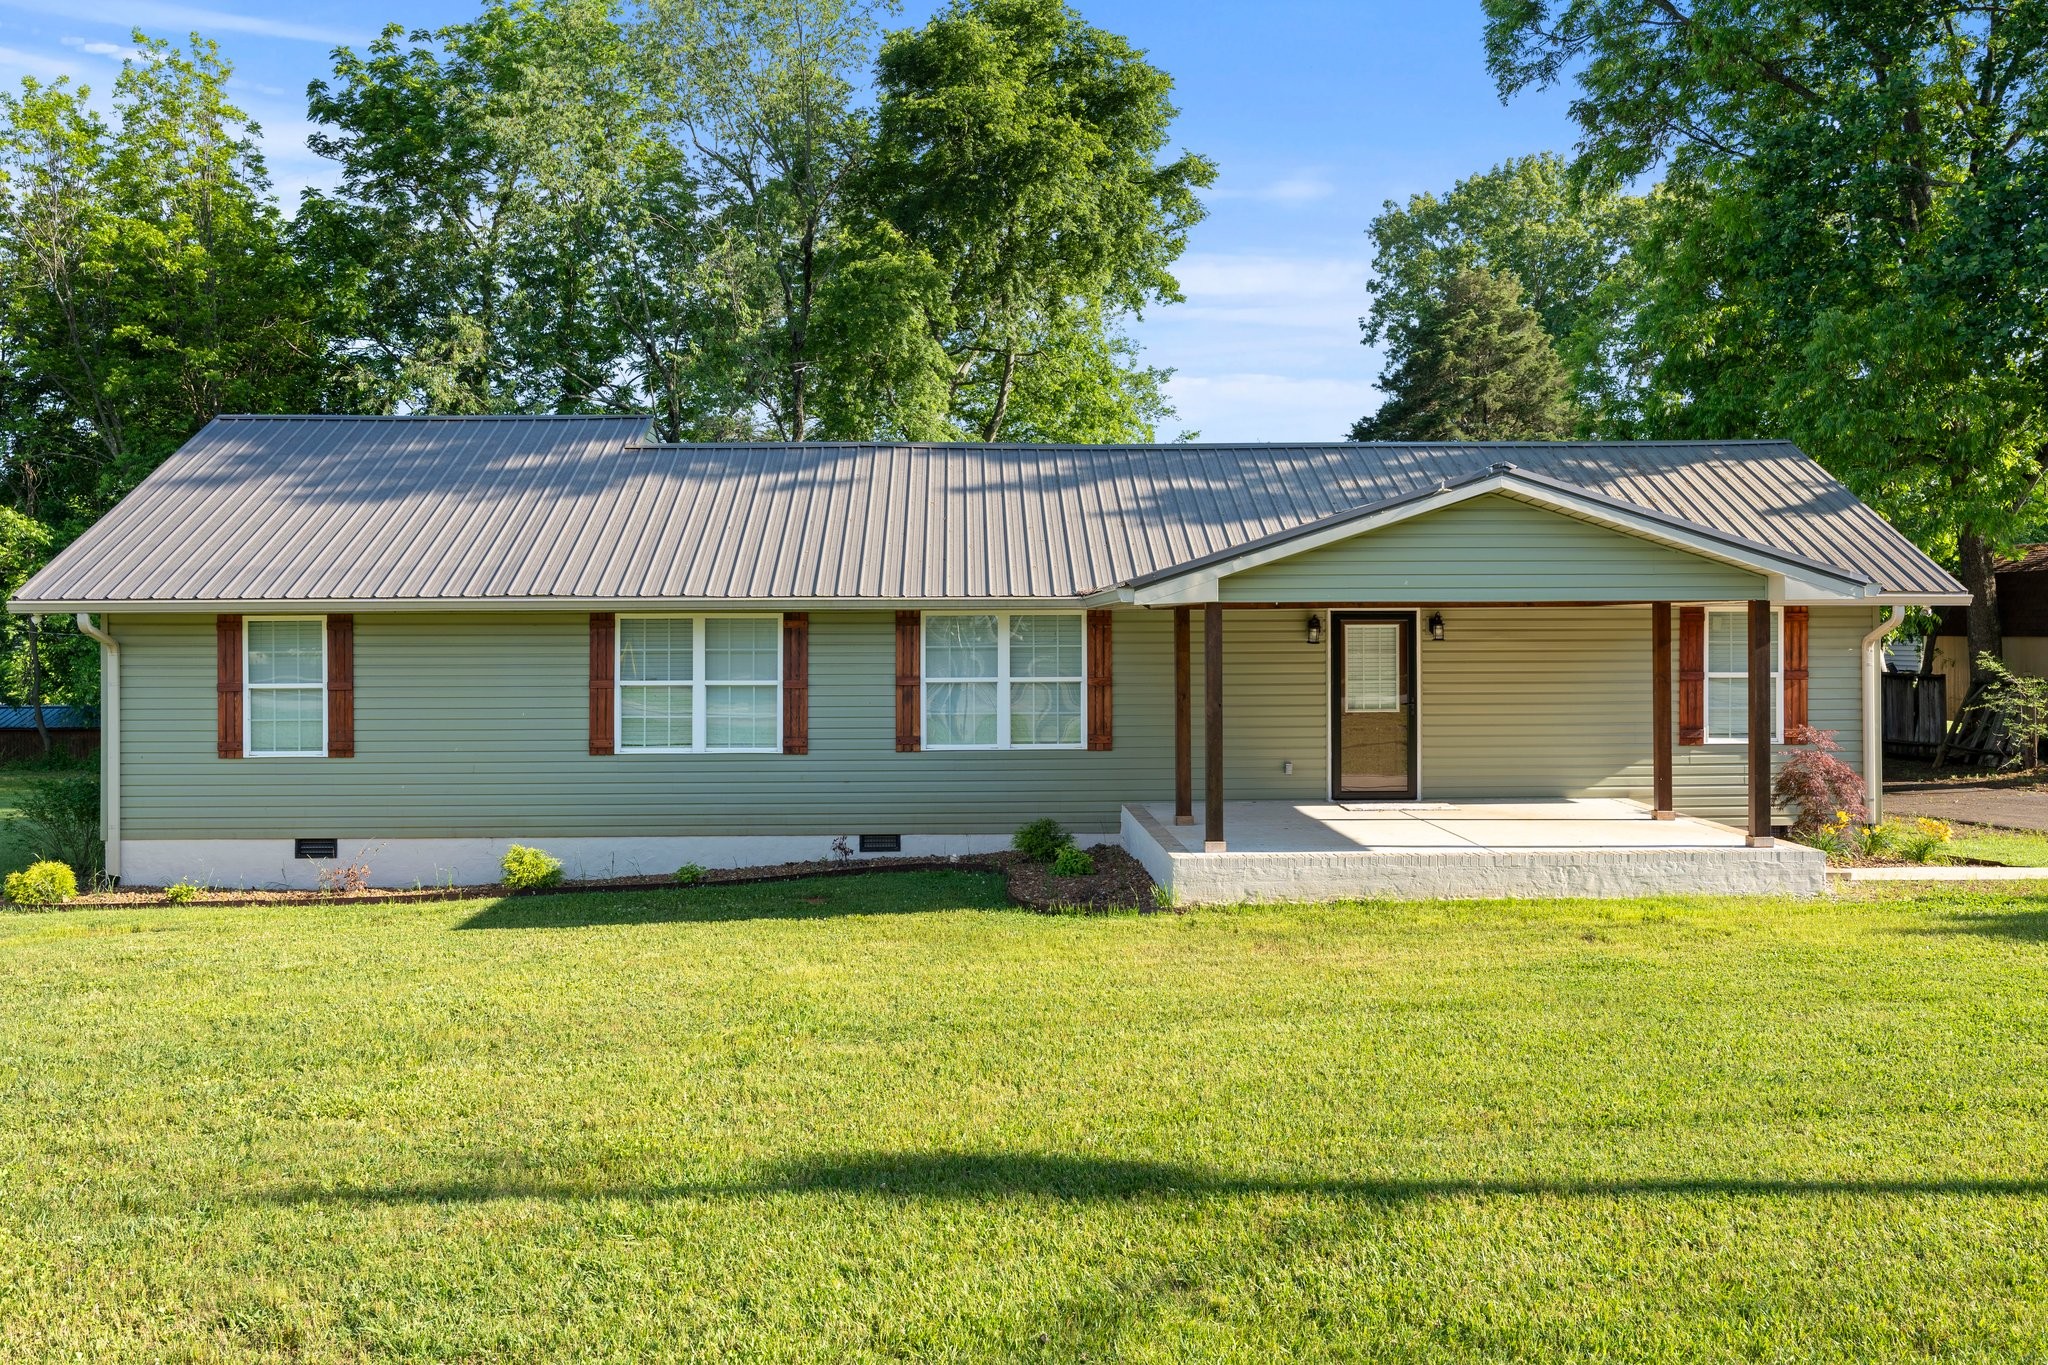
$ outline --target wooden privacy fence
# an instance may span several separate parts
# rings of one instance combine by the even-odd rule
[[[1921,759],[1931,758],[1940,744],[1946,727],[1946,677],[1940,674],[1899,673],[1887,672],[1882,677],[1883,748],[1887,755]]]

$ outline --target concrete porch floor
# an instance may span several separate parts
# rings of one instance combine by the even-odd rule
[[[1324,852],[1369,850],[1659,848],[1745,847],[1745,835],[1731,827],[1685,816],[1666,821],[1654,820],[1646,806],[1623,800],[1587,798],[1516,802],[1297,804],[1267,801],[1225,802],[1225,835],[1230,852]],[[1194,825],[1174,826],[1171,803],[1149,803],[1145,809],[1185,852],[1202,853],[1204,806],[1196,802]]]
[[[1195,825],[1174,826],[1171,803],[1134,804],[1124,807],[1123,842],[1178,904],[1326,900],[1350,898],[1605,897],[1673,894],[1820,894],[1827,887],[1824,855],[1789,843],[1750,849],[1741,831],[1703,819],[1654,820],[1644,805],[1610,798],[1543,801],[1367,804],[1225,803],[1226,852],[1203,852],[1203,808],[1197,803]]]

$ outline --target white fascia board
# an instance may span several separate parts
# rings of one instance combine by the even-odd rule
[[[1827,602],[1861,601],[1872,594],[1873,586],[1848,573],[1832,574],[1820,565],[1806,566],[1791,558],[1762,554],[1750,557],[1716,537],[1694,533],[1656,518],[1634,517],[1624,510],[1564,496],[1503,473],[1410,500],[1379,511],[1370,511],[1135,589],[1134,601],[1143,606],[1181,605],[1219,600],[1221,579],[1438,511],[1496,492],[1604,527],[1767,576],[1774,598]]]

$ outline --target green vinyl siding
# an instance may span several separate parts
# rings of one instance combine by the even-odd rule
[[[211,616],[125,616],[111,622],[123,646],[121,776],[124,835],[136,839],[516,837],[879,833],[1004,834],[1026,820],[1048,814],[1087,834],[1114,831],[1121,803],[1172,799],[1172,613],[1125,610],[1114,613],[1115,747],[1111,750],[895,752],[892,612],[812,612],[810,754],[587,754],[587,617],[571,612],[357,613],[355,758],[221,760],[215,755],[214,626]],[[1445,608],[1447,640],[1420,642],[1422,786],[1428,798],[1649,794],[1647,614],[1643,608]],[[1224,611],[1226,784],[1230,799],[1320,801],[1326,797],[1328,643],[1306,644],[1306,609]],[[1813,723],[1836,731],[1845,759],[1859,763],[1857,640],[1877,619],[1871,608],[1813,610],[1810,692]],[[1743,811],[1741,745],[1678,748],[1679,806],[1692,813],[1734,819]],[[1194,635],[1195,782],[1202,791],[1202,631],[1197,610]]]
[[[1761,575],[1498,494],[1490,494],[1223,578],[1222,600],[1234,602],[1495,603],[1545,601],[1733,600],[1764,596],[1766,585]]]
[[[218,760],[215,746],[213,623],[210,617],[123,617],[114,622],[124,650],[123,834],[130,838],[637,836],[893,832],[1006,833],[1027,819],[1050,814],[1082,831],[1113,832],[1122,801],[1171,794],[1171,619],[1157,614],[1119,612],[1115,629],[1115,747],[1111,750],[895,752],[893,613],[812,612],[810,754],[588,754],[588,625],[584,613],[504,612],[464,614],[356,613],[355,758]]]
[[[1420,643],[1422,792],[1428,798],[1450,800],[1508,797],[1610,796],[1647,800],[1651,791],[1649,614],[1647,607],[1445,609],[1446,640]],[[1810,614],[1809,720],[1815,727],[1834,732],[1843,759],[1861,770],[1860,638],[1879,618],[1874,608],[1814,608]],[[1739,822],[1746,815],[1746,748],[1740,743],[1674,747],[1675,803],[1683,813]],[[1676,687],[1676,615],[1674,611],[1674,706]]]

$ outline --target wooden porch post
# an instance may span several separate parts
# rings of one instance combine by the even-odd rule
[[[1185,826],[1194,824],[1192,806],[1191,610],[1187,606],[1174,607],[1174,654],[1175,824]]]
[[[1211,603],[1204,606],[1205,690],[1205,852],[1225,851],[1224,808],[1224,759],[1222,694],[1223,668],[1222,610],[1219,604]]]
[[[1671,604],[1667,602],[1651,603],[1652,623],[1651,635],[1652,673],[1653,818],[1663,820],[1675,819],[1674,782],[1673,777]]]
[[[1772,664],[1770,644],[1771,604],[1763,599],[1748,602],[1747,629],[1748,659],[1747,695],[1748,843],[1759,848],[1772,845],[1771,801],[1772,701]]]

